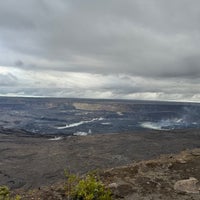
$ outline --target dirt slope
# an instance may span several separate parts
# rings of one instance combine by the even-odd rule
[[[110,187],[115,195],[115,199],[138,200],[151,200],[158,199],[169,200],[174,199],[179,200],[200,200],[200,195],[199,191],[200,187],[199,183],[195,184],[187,179],[192,177],[198,180],[196,182],[200,181],[200,149],[184,151],[177,155],[166,155],[154,160],[144,161],[138,163],[123,167],[118,168],[114,168],[105,172],[102,176],[104,178],[104,182]],[[177,183],[181,186],[178,188],[174,186],[178,184]],[[185,184],[185,180],[187,180],[187,185]]]

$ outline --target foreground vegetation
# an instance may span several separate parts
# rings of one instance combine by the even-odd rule
[[[167,200],[200,200],[200,189],[199,185],[200,179],[200,149],[193,149],[184,151],[176,155],[171,154],[160,156],[160,158],[146,161],[142,161],[125,166],[102,171],[99,173],[90,173],[82,177],[72,174],[67,171],[65,172],[66,180],[55,184],[54,185],[40,188],[30,191],[25,191],[21,190],[19,193],[21,197],[17,196],[13,193],[18,191],[14,191],[10,192],[7,187],[0,187],[0,200],[79,200],[109,200],[113,199],[118,200],[131,200],[135,199],[146,200],[158,199]]]
[[[72,174],[67,171],[65,171],[66,180],[63,186],[61,187],[63,188],[62,197],[64,197],[64,199],[71,200],[112,200],[111,194],[110,190],[105,187],[105,186],[100,180],[99,176],[95,173],[90,173],[83,177],[82,178],[74,174]],[[23,198],[18,195],[16,196],[11,195],[9,188],[5,186],[1,186],[0,189],[0,200],[19,200],[23,199]],[[37,197],[38,193],[35,193],[35,198],[33,197],[32,196],[31,199],[38,199]],[[49,195],[42,197],[42,199],[48,199]],[[29,198],[27,195],[23,195],[24,199],[27,199]],[[56,199],[56,197],[53,197],[53,194],[51,199]],[[33,191],[31,196],[33,195],[34,195],[34,191]]]
[[[18,195],[14,197],[11,197],[11,193],[8,187],[4,186],[0,186],[0,200],[21,200],[21,197]]]
[[[80,177],[73,174],[71,174],[67,171],[65,171],[65,174],[67,178],[67,181],[65,185],[66,195],[68,197],[74,200],[111,200],[111,194],[110,190],[106,189],[104,185],[100,180],[99,175],[98,177],[97,173],[91,173],[87,174],[84,178],[80,178]]]

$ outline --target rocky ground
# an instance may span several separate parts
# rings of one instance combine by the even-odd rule
[[[83,174],[92,169],[105,169],[101,176],[106,185],[112,189],[115,199],[128,199],[132,200],[137,199],[184,199],[200,199],[198,188],[195,184],[200,178],[200,150],[188,150],[177,156],[171,155],[183,150],[196,148],[200,148],[200,134],[199,130],[190,130],[167,132],[169,131],[153,131],[132,133],[120,134],[94,135],[83,137],[79,136],[65,137],[61,140],[52,140],[47,136],[28,136],[24,131],[2,130],[0,132],[0,185],[8,185],[12,190],[19,191],[26,191],[36,189],[36,194],[42,196],[34,199],[61,199],[63,190],[60,188],[60,184],[56,184],[64,179],[64,169],[69,169],[75,173]],[[176,184],[177,181],[189,179],[191,177],[196,179],[190,179],[193,185],[193,192],[189,191],[181,191],[179,188],[180,181]],[[144,161],[141,160],[155,159],[163,154],[169,154],[156,160]],[[30,199],[29,197],[23,199]]]
[[[110,187],[113,192],[115,199],[138,200],[154,200],[158,199],[169,200],[173,199],[180,200],[200,200],[200,183],[199,185],[200,177],[200,149],[195,149],[193,150],[184,151],[177,155],[167,155],[160,157],[162,158],[146,161],[144,161],[124,167],[114,168],[104,172],[101,176],[104,178],[104,182]]]
[[[179,154],[175,155],[166,155],[159,157],[161,158],[151,160],[134,163],[126,166],[114,168],[100,172],[101,179],[104,183],[112,192],[113,200],[173,200],[200,200],[200,186],[199,182],[200,178],[200,149],[190,150],[184,151]],[[18,191],[21,195],[23,200],[27,200],[31,199],[36,200],[42,199],[49,200],[64,200],[68,199],[65,195],[64,183],[58,183],[48,187],[43,187],[39,189],[33,190],[26,192]]]

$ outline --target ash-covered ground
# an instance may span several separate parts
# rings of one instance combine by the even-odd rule
[[[1,129],[0,134],[0,185],[8,185],[11,189],[22,188],[26,190],[32,188],[37,188],[45,185],[49,185],[64,179],[64,169],[69,169],[73,172],[81,174],[94,169],[107,169],[113,167],[126,165],[138,161],[146,159],[155,158],[163,154],[177,153],[182,150],[196,148],[200,148],[200,130],[156,131],[136,132],[116,134],[100,134],[84,136],[66,136],[59,140],[54,140],[54,137],[34,136],[30,136],[22,131]]]

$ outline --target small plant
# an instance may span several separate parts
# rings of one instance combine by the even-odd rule
[[[0,200],[9,200],[10,192],[8,188],[9,187],[4,186],[0,186]]]
[[[111,194],[110,190],[106,189],[104,185],[99,179],[98,175],[95,174],[97,173],[91,173],[87,175],[83,178],[81,178],[73,174],[68,173],[70,172],[65,171],[65,173],[67,176],[67,180],[65,190],[66,188],[66,194],[69,200],[112,200]]]
[[[21,200],[21,197],[18,195],[17,194],[14,198],[14,200]]]
[[[77,175],[70,173],[70,172],[69,170],[65,170],[64,172],[65,176],[67,179],[65,186],[66,195],[68,198],[68,200],[70,200],[72,195],[73,195],[73,192],[75,187],[79,181],[80,179]]]
[[[74,195],[75,199],[80,200],[111,200],[111,192],[107,189],[105,187],[101,181],[97,179],[94,175],[88,175],[83,179],[79,181],[79,182],[76,186],[74,190]]]
[[[18,195],[14,197],[11,197],[10,191],[8,187],[4,186],[0,186],[0,200],[21,200],[21,197]]]

